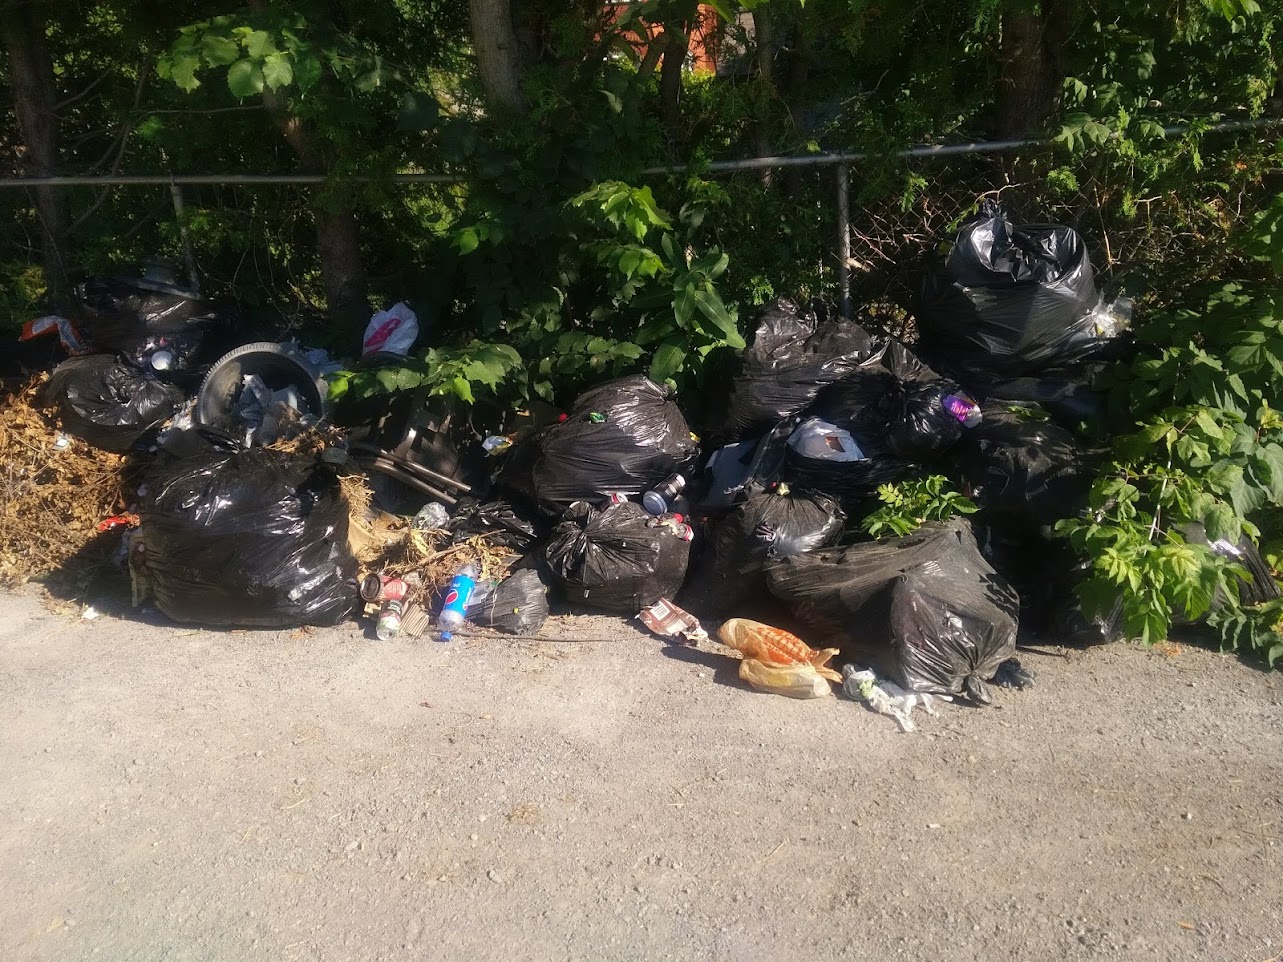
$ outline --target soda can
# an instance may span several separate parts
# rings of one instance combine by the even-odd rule
[[[690,525],[683,523],[677,523],[672,528],[674,534],[682,540],[688,542],[693,541],[694,535],[693,529]]]
[[[617,504],[628,503],[630,499],[626,493],[615,491],[610,492],[606,492],[605,496],[608,502],[612,504]]]
[[[364,601],[371,603],[403,600],[408,592],[408,585],[404,580],[377,574],[371,574],[363,580],[360,589],[360,595]]]
[[[383,603],[380,610],[376,627],[376,637],[381,641],[390,641],[400,633],[402,625],[402,618],[405,608],[404,603],[398,599],[389,599]]]

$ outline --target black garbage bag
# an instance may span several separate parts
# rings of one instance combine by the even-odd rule
[[[928,267],[917,315],[921,351],[927,358],[947,360],[949,367],[969,368],[1011,376],[1030,375],[1048,367],[1075,363],[1107,348],[1110,338],[1093,314],[1101,300],[1085,242],[1071,227],[1051,225],[1013,225],[1005,209],[988,201],[978,216],[960,230],[946,261],[933,260]]]
[[[1077,368],[1049,371],[1036,377],[969,381],[967,386],[978,398],[1015,404],[1031,404],[1041,406],[1058,425],[1072,430],[1079,428],[1081,424],[1104,425],[1107,413],[1107,392],[1092,389],[1092,379],[1099,366],[1083,365]]]
[[[1075,567],[1069,575],[1056,585],[1056,595],[1051,606],[1048,626],[1043,632],[1047,640],[1062,644],[1089,645],[1110,643],[1121,640],[1126,636],[1121,594],[1106,611],[1088,615],[1078,594],[1078,586],[1090,573],[1090,562],[1082,562]]]
[[[809,418],[800,423],[788,439],[783,477],[794,488],[820,491],[850,502],[867,497],[880,485],[894,482],[913,470],[914,465],[907,460],[891,457],[879,443],[867,440],[861,443],[848,431],[818,418]]]
[[[92,278],[77,287],[80,304],[80,325],[96,350],[124,354],[143,364],[159,351],[167,351],[166,369],[177,371],[212,361],[231,346],[223,340],[230,334],[231,322],[199,296],[170,285],[149,286],[148,282],[116,278]]]
[[[838,381],[824,388],[809,413],[851,432],[859,442],[881,445],[892,457],[917,461],[930,460],[952,447],[962,436],[964,422],[949,405],[968,404],[970,400],[956,383],[941,378],[900,342],[890,339],[881,350]]]
[[[1237,578],[1238,601],[1241,606],[1248,607],[1264,603],[1280,597],[1280,589],[1258,548],[1247,536],[1234,543],[1223,539],[1214,541],[1208,538],[1205,528],[1199,523],[1179,525],[1176,530],[1188,543],[1200,545],[1209,549],[1217,555],[1243,567],[1249,574],[1248,579]],[[1219,588],[1211,603],[1211,610],[1215,612],[1231,602]]]
[[[724,443],[761,436],[779,421],[806,410],[826,385],[838,380],[880,349],[880,344],[863,327],[851,321],[837,320],[821,323],[815,310],[803,310],[787,298],[779,298],[759,315],[753,341],[740,357],[738,372],[731,385],[725,418],[713,433]]]
[[[104,450],[120,453],[128,451],[148,432],[173,416],[187,399],[180,387],[165,383],[131,363],[109,355],[91,355],[70,359],[58,365],[42,390],[42,402],[57,408],[64,431]]]
[[[663,597],[672,598],[684,582],[689,556],[689,543],[661,525],[636,503],[609,504],[597,507],[580,501],[569,508],[543,548],[543,559],[567,600],[612,613],[632,615]]]
[[[537,633],[549,616],[547,589],[534,568],[522,568],[501,582],[484,582],[477,585],[467,607],[466,619],[473,624],[512,634],[527,635]]]
[[[982,405],[983,421],[966,435],[959,462],[964,492],[976,502],[986,520],[1008,538],[1036,537],[1042,529],[1063,518],[1074,516],[1084,509],[1095,474],[1095,458],[1081,449],[1069,432],[1052,423],[1046,411],[1033,405],[1014,405],[990,402]]]
[[[263,449],[230,452],[217,451],[169,465],[148,478],[139,512],[149,574],[159,609],[175,621],[214,625],[271,628],[336,624],[352,616],[357,604],[356,563],[348,548],[348,506],[334,471],[314,458]]]
[[[878,654],[894,680],[907,689],[928,693],[965,694],[982,704],[991,700],[986,685],[1003,661],[1014,655],[1017,627],[1015,593],[984,559],[966,520],[956,519],[948,523],[927,525],[905,537],[798,555],[772,563],[767,570],[771,592],[791,606],[795,615],[815,629],[816,644],[840,645],[848,658]]]
[[[686,421],[668,389],[642,376],[631,376],[606,382],[580,395],[564,420],[518,442],[506,456],[497,481],[502,490],[539,506],[546,513],[555,517],[576,501],[600,502],[612,491],[636,498],[675,473],[690,472],[698,451]]]
[[[765,567],[771,561],[813,551],[834,543],[842,533],[847,516],[836,500],[821,493],[805,492],[791,493],[785,487],[783,492],[763,493],[738,505],[713,528],[706,553],[688,591],[697,606],[707,611],[732,611],[767,593]]]
[[[446,526],[452,537],[452,543],[458,543],[472,537],[485,536],[488,545],[510,549],[518,553],[524,553],[533,546],[540,536],[540,531],[534,522],[520,515],[510,503],[499,500],[481,503],[471,498],[460,499]]]

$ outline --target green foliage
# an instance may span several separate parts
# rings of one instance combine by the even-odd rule
[[[877,496],[884,506],[866,516],[860,526],[863,531],[875,537],[907,535],[925,523],[945,521],[954,516],[975,513],[978,508],[973,502],[951,487],[947,477],[933,475],[923,479],[906,481],[879,486]]]
[[[345,397],[364,399],[377,395],[424,389],[429,396],[453,396],[469,404],[476,402],[476,387],[482,387],[493,394],[522,365],[521,357],[511,345],[479,342],[473,342],[462,347],[429,349],[421,359],[407,358],[403,363],[378,367],[370,370],[337,372],[329,377],[329,399],[338,401]]]
[[[1135,362],[1112,378],[1115,402],[1135,420],[1135,430],[1117,439],[1112,462],[1092,489],[1090,518],[1064,520],[1057,528],[1078,551],[1092,558],[1093,572],[1083,598],[1101,608],[1110,594],[1121,590],[1128,631],[1148,642],[1166,638],[1174,612],[1194,620],[1208,613],[1214,597],[1229,599],[1211,620],[1228,648],[1254,647],[1274,660],[1269,616],[1241,611],[1237,603],[1237,579],[1250,577],[1244,569],[1198,544],[1187,543],[1180,530],[1191,523],[1203,524],[1209,540],[1234,543],[1261,535],[1257,522],[1267,518],[1274,524],[1283,505],[1283,419],[1271,404],[1283,388],[1283,292],[1275,286],[1226,283],[1205,291],[1197,304],[1158,313],[1137,334],[1144,348]],[[1265,217],[1245,243],[1265,257],[1275,255],[1273,230]]]
[[[1224,650],[1248,653],[1263,657],[1272,668],[1283,653],[1283,599],[1278,599],[1250,608],[1228,606],[1209,615],[1209,625],[1218,633]]]
[[[39,314],[41,301],[47,291],[43,268],[20,262],[0,263],[0,336],[16,337],[23,324]]]

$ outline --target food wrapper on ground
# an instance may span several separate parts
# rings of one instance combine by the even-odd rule
[[[911,732],[917,729],[910,717],[914,708],[920,705],[928,715],[939,716],[932,704],[935,700],[952,701],[952,697],[906,691],[890,681],[879,680],[874,673],[850,664],[843,666],[843,691],[853,700],[865,702],[874,712],[895,718],[902,731]]]
[[[837,682],[841,682],[841,675],[826,665],[839,652],[839,648],[814,650],[794,635],[774,627],[745,619],[729,619],[719,630],[719,638],[726,645],[742,653],[746,659],[753,659],[773,666],[809,665],[824,677]]]
[[[757,690],[797,699],[810,699],[831,696],[832,690],[826,675],[821,674],[814,666],[805,663],[782,665],[767,664],[754,658],[746,658],[740,663],[739,677]]]
[[[649,630],[662,637],[674,639],[677,643],[691,646],[708,639],[707,633],[702,627],[697,619],[665,598],[661,598],[654,604],[640,611],[638,617]]]

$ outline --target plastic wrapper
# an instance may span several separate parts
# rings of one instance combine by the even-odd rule
[[[759,315],[753,342],[741,355],[739,371],[731,385],[726,415],[717,433],[725,443],[760,436],[779,421],[804,411],[827,385],[841,378],[878,351],[880,344],[861,326],[845,319],[822,323],[815,310],[803,310],[787,298],[779,298]]]
[[[528,635],[537,633],[549,616],[547,589],[536,570],[525,567],[501,582],[479,582],[467,604],[466,619],[473,624],[516,635]]]
[[[849,431],[817,418],[810,418],[800,423],[788,439],[783,476],[792,487],[817,490],[842,499],[858,500],[871,494],[878,486],[898,480],[913,470],[913,464],[907,460],[891,457],[870,441],[860,444]]]
[[[1082,450],[1069,432],[1051,422],[1046,412],[1033,406],[989,402],[983,405],[983,422],[968,433],[959,459],[964,491],[976,502],[988,522],[1012,537],[1033,537],[1060,519],[1073,516],[1085,508],[1095,473],[1094,458]]]
[[[1013,225],[1005,209],[989,201],[979,215],[961,229],[945,262],[932,261],[926,277],[917,315],[921,352],[929,358],[947,359],[949,365],[1014,376],[1036,373],[1043,368],[1076,363],[1106,349],[1117,328],[1096,316],[1100,298],[1085,242],[1071,227],[1050,225]]]
[[[601,502],[612,491],[636,498],[675,473],[689,473],[698,451],[686,421],[667,389],[640,375],[610,381],[581,394],[563,421],[518,442],[506,456],[497,480],[500,489],[537,505],[553,517],[576,501]]]
[[[737,506],[714,527],[703,561],[687,590],[706,610],[731,611],[766,594],[765,567],[768,561],[819,549],[835,542],[842,532],[847,516],[834,498],[820,493],[762,493]]]
[[[499,500],[481,503],[473,499],[461,499],[446,525],[455,544],[473,537],[484,536],[487,545],[505,548],[522,554],[532,548],[540,536],[540,531],[534,522],[522,516],[510,503]]]
[[[932,703],[938,699],[949,702],[952,696],[938,696],[927,693],[907,692],[890,681],[880,681],[872,671],[861,669],[854,665],[847,664],[842,667],[843,692],[853,700],[863,702],[874,712],[894,718],[902,731],[908,733],[916,730],[916,726],[911,717],[914,708],[920,705],[929,716],[939,717]]]
[[[690,544],[665,527],[650,523],[655,520],[640,506],[630,502],[596,507],[581,501],[571,506],[553,531],[541,555],[567,600],[600,610],[632,616],[664,597],[674,596],[685,578]]]
[[[148,571],[159,609],[175,621],[212,625],[272,628],[337,624],[351,616],[357,607],[356,562],[347,548],[349,508],[333,470],[314,458],[261,449],[231,453],[214,451],[176,463],[147,477],[140,514]]]
[[[831,682],[811,665],[806,663],[781,665],[767,664],[755,659],[747,658],[740,662],[739,678],[758,690],[801,700],[832,696]]]
[[[946,398],[964,393],[956,383],[941,378],[901,343],[893,340],[886,343],[883,349],[842,378],[822,391],[810,413],[851,432],[855,438],[868,444],[875,442],[892,457],[918,461],[931,459],[953,446],[962,436],[963,424],[946,405]]]
[[[651,631],[659,636],[671,639],[678,644],[693,646],[708,639],[707,633],[696,618],[667,599],[662,598],[652,605],[642,609],[638,614],[638,619]]]
[[[120,453],[128,451],[148,432],[173,416],[186,400],[185,393],[178,387],[163,382],[132,364],[109,355],[92,355],[70,359],[57,366],[42,391],[42,402],[57,407],[64,431],[104,450]]]
[[[968,523],[957,518],[946,524],[930,524],[903,538],[856,544],[844,549],[803,554],[774,563],[767,571],[772,592],[791,606],[796,616],[849,654],[870,653],[884,661],[886,672],[905,689],[935,694],[965,694],[982,704],[991,700],[986,684],[1001,663],[1014,654],[1017,629],[1015,593],[981,555]]]
[[[795,635],[773,626],[745,619],[735,618],[725,622],[718,631],[719,641],[740,652],[744,657],[771,666],[806,666],[825,678],[838,682],[842,681],[841,674],[827,665],[840,651],[836,648],[813,649]]]

